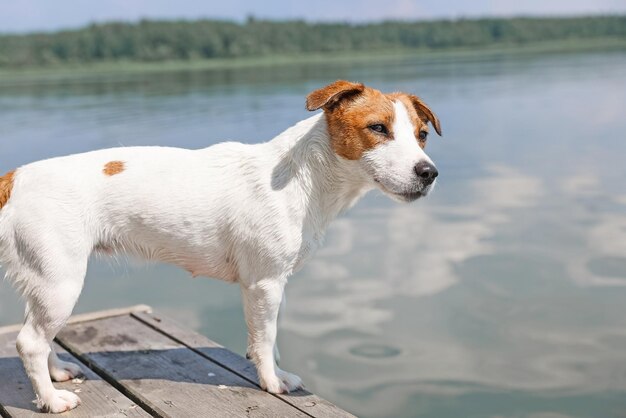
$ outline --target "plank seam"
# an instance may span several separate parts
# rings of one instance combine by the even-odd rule
[[[111,376],[107,374],[107,372],[91,361],[82,353],[73,349],[70,345],[66,344],[58,338],[55,338],[55,342],[78,360],[86,367],[96,374],[105,381],[141,408],[147,413],[157,418],[168,418],[168,416],[149,405],[139,397],[134,394],[128,389],[118,382]]]
[[[261,390],[262,390],[257,382],[247,377],[241,373],[222,363],[208,356],[204,353],[191,346],[184,341],[177,338],[169,334],[163,330],[139,317],[135,316],[131,311],[130,316],[136,320],[165,336],[175,342],[184,346],[199,355],[217,365],[227,370],[245,380],[251,383]],[[272,393],[266,392],[270,395],[282,401],[297,410],[312,418],[316,418],[314,415],[302,409],[285,399]]]
[[[95,320],[128,315],[134,312],[149,313],[153,310],[149,305],[140,304],[125,308],[117,308],[93,312],[74,315],[70,317],[66,323],[66,325],[71,325]],[[14,324],[0,327],[0,334],[15,332],[19,332],[23,326],[23,324]]]

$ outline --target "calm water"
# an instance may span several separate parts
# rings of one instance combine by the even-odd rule
[[[121,77],[36,83],[0,84],[0,171],[46,157],[121,145],[167,145],[197,148],[227,139],[255,142],[266,140],[306,116],[303,97],[311,90],[337,78],[355,79],[385,90],[403,90],[420,94],[441,117],[445,138],[431,137],[428,150],[441,172],[437,190],[429,198],[408,206],[395,203],[374,192],[330,227],[325,248],[288,284],[288,303],[279,338],[284,368],[302,376],[310,389],[363,417],[626,417],[626,73],[626,52],[576,55],[493,58],[475,61],[401,59],[384,63]],[[245,329],[237,287],[212,280],[191,279],[187,273],[168,266],[93,260],[77,312],[147,303],[241,353],[245,351]],[[0,284],[0,325],[20,322],[23,307],[7,283]]]

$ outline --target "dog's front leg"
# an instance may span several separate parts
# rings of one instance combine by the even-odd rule
[[[278,312],[281,304],[285,284],[283,280],[277,279],[265,279],[249,285],[242,285],[242,293],[244,310],[248,331],[249,344],[248,354],[256,366],[262,388],[272,393],[285,393],[302,388],[302,381],[298,376],[285,372],[277,367],[274,355],[274,348],[276,340]]]
[[[279,308],[277,324],[280,325],[282,314],[284,313],[286,304],[286,296],[283,291],[282,301]],[[246,357],[249,361],[252,359],[251,350],[252,339],[251,338],[250,333],[248,333],[247,346]],[[280,353],[278,347],[278,342],[276,342],[274,346],[274,352],[275,362],[280,365]],[[245,298],[244,301],[245,303]]]

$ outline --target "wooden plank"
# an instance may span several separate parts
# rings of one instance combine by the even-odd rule
[[[15,417],[50,417],[50,415],[38,412],[36,406],[33,402],[35,398],[32,387],[17,353],[15,346],[16,332],[0,334],[0,415]],[[82,403],[78,408],[62,415],[66,417],[79,418],[104,417],[150,417],[147,413],[83,365],[87,379],[80,383],[66,382],[54,384],[56,388],[75,392],[80,396]],[[57,345],[56,349],[62,359],[68,361],[80,362]]]
[[[73,315],[68,321],[68,324],[83,322],[101,318],[125,315],[135,312],[151,312],[152,308],[147,305],[142,304],[124,308],[117,308],[82,314]],[[22,324],[18,324],[0,327],[0,334],[18,332],[22,328]]]
[[[96,371],[155,416],[166,417],[306,417],[307,415],[279,399],[259,390],[254,385],[150,327],[129,315],[74,324],[68,327],[59,335],[58,340],[64,347],[90,365]]]
[[[131,315],[183,345],[224,367],[259,387],[256,370],[252,362],[205,337],[193,331],[184,328],[173,321],[155,312],[151,313],[142,313],[138,312]],[[305,390],[285,395],[275,395],[284,401],[314,417],[353,417],[355,416],[316,395]]]

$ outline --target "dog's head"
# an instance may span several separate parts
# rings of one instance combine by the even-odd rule
[[[384,94],[375,89],[367,87],[362,84],[340,80],[307,95],[306,108],[311,111],[323,108],[327,122],[333,149],[342,158],[358,161],[374,182],[383,192],[397,200],[409,202],[428,194],[434,185],[438,172],[433,163],[424,151],[429,130],[428,123],[432,124],[437,134],[442,135],[438,118],[419,97],[404,93]]]

